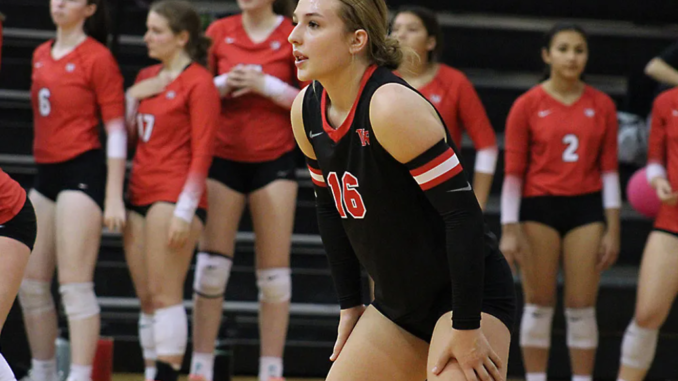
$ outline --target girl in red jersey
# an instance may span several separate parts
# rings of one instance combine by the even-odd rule
[[[522,317],[520,339],[528,381],[545,381],[559,265],[562,258],[565,286],[565,312],[567,324],[567,342],[571,357],[573,381],[591,381],[598,338],[595,309],[600,273],[615,262],[619,251],[620,230],[619,211],[621,202],[617,165],[617,122],[615,105],[608,96],[583,82],[581,77],[588,58],[588,47],[585,32],[576,25],[558,24],[547,33],[542,50],[543,59],[550,68],[549,78],[520,97],[514,104],[509,114],[506,129],[506,174],[502,191],[501,219],[503,226],[501,249],[511,264],[517,262],[521,265],[525,304]]]
[[[678,265],[676,254],[678,250],[678,88],[662,93],[654,102],[649,142],[647,176],[650,183],[656,190],[662,205],[646,244],[640,269],[635,314],[625,333],[621,350],[621,367],[617,380],[630,381],[639,381],[643,380],[654,358],[657,342],[659,329],[666,319],[678,292],[675,270]]]
[[[215,21],[206,32],[215,41],[210,53],[210,65],[222,97],[222,116],[217,134],[215,157],[209,173],[208,192],[211,211],[201,243],[196,266],[194,289],[194,322],[193,327],[194,349],[191,371],[192,376],[212,381],[215,343],[222,315],[222,303],[232,264],[236,233],[245,205],[249,205],[256,237],[255,247],[257,285],[259,289],[261,349],[259,367],[259,380],[266,381],[271,377],[281,377],[283,372],[282,358],[288,323],[291,283],[289,264],[297,185],[295,179],[294,141],[290,124],[289,110],[298,91],[293,58],[287,38],[293,27],[290,19],[274,13],[274,7],[281,0],[238,0],[241,14]]]
[[[0,300],[0,331],[1,331],[18,292],[25,269],[28,262],[30,253],[35,242],[37,230],[35,212],[23,188],[0,169],[0,253],[2,253],[2,261],[0,261]],[[4,358],[0,353],[0,379],[10,381],[15,380],[15,376]],[[0,54],[2,45],[2,24],[5,18],[0,12]]]
[[[104,45],[107,39],[105,0],[52,0],[50,4],[51,16],[57,27],[56,38],[41,45],[34,51],[31,93],[34,115],[34,156],[38,166],[35,184],[29,195],[37,213],[39,226],[35,250],[29,262],[19,295],[33,360],[29,379],[54,381],[57,377],[54,346],[57,330],[57,318],[50,290],[54,269],[58,266],[59,290],[68,320],[71,345],[71,365],[69,380],[89,381],[91,376],[91,367],[99,335],[99,308],[94,290],[93,275],[100,244],[102,219],[110,230],[120,229],[126,223],[122,194],[126,153],[126,131],[124,123],[123,78],[111,53]],[[101,146],[97,129],[101,119],[108,135],[106,154]]]
[[[146,378],[164,381],[176,381],[187,344],[188,332],[186,311],[183,306],[183,287],[194,249],[206,219],[207,198],[205,192],[205,181],[212,160],[215,131],[219,116],[219,95],[210,73],[205,67],[210,40],[202,34],[199,15],[188,2],[169,0],[153,3],[146,22],[148,30],[144,37],[150,56],[162,62],[142,70],[138,75],[136,84],[127,91],[128,102],[132,105],[128,119],[138,130],[137,143],[129,185],[128,222],[124,235],[124,247],[130,271],[141,306],[142,313],[139,325],[139,335],[147,367]],[[156,358],[156,369],[152,368]]]
[[[407,60],[399,67],[398,72],[404,79],[431,101],[441,114],[457,147],[462,148],[462,130],[469,134],[477,151],[476,155],[473,188],[481,206],[484,210],[489,195],[498,154],[495,133],[490,123],[483,106],[472,84],[463,73],[447,65],[438,62],[443,48],[442,39],[443,35],[436,16],[431,10],[416,6],[409,6],[400,9],[396,14],[393,22],[391,35],[397,38],[401,45],[412,49],[418,54],[419,59]]]

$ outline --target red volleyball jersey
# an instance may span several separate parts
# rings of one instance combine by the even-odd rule
[[[124,117],[124,101],[123,78],[115,60],[107,47],[89,37],[69,54],[56,61],[51,54],[52,40],[41,45],[34,51],[31,94],[34,118],[34,154],[36,162],[41,163],[63,162],[73,158],[84,152],[101,147],[98,129],[99,119],[105,122]]]
[[[648,162],[654,162],[660,164],[666,168],[669,182],[674,190],[678,190],[678,87],[664,92],[657,97],[653,106],[651,126],[649,141],[648,158]]]
[[[276,104],[268,98],[253,93],[236,98],[228,96],[222,100],[220,121],[217,134],[215,155],[222,158],[244,162],[260,162],[273,160],[296,147],[290,123],[290,111]],[[215,21],[205,33],[214,40],[209,57],[210,67],[215,75],[225,74],[238,64],[253,65],[264,73],[278,78],[291,85],[297,85],[292,47],[287,40],[294,27],[289,19],[283,18],[280,24],[265,41],[258,43],[252,41],[243,27],[241,14]]]
[[[574,104],[567,106],[548,95],[542,86],[536,86],[517,99],[509,113],[506,129],[506,158],[505,169],[506,173],[516,175],[524,179],[522,192],[524,197],[547,195],[571,196],[599,191],[602,189],[601,173],[618,171],[617,151],[617,135],[618,125],[615,105],[609,96],[587,85],[581,97]]]
[[[20,185],[0,169],[0,225],[10,220],[16,216],[22,208],[26,200],[26,193]]]
[[[194,63],[188,67],[158,95],[140,101],[136,122],[138,133],[137,145],[128,190],[131,203],[138,206],[147,205],[160,201],[177,202],[179,196],[187,183],[194,189],[205,189],[206,178],[212,159],[215,133],[219,117],[219,95],[210,72],[198,64]],[[137,77],[137,82],[156,76],[162,69],[162,65],[155,65],[142,70]],[[206,192],[202,191],[199,207],[207,208]]]
[[[442,116],[444,121],[447,126],[453,140],[457,147],[461,147],[462,133],[464,129],[473,142],[476,150],[496,146],[496,136],[485,110],[473,85],[462,72],[444,64],[439,64],[439,69],[433,80],[417,90],[433,104]]]

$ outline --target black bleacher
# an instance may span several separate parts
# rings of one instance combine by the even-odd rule
[[[532,0],[512,0],[487,2],[467,0],[450,1],[422,0],[417,3],[439,9],[447,43],[443,61],[463,70],[476,86],[501,141],[506,115],[514,99],[538,82],[542,69],[539,49],[543,32],[559,17],[579,18],[590,33],[591,58],[586,75],[589,82],[612,96],[619,109],[646,112],[654,84],[641,74],[645,63],[678,37],[678,28],[674,24],[677,7],[669,0],[656,0],[650,5],[632,0],[623,0],[610,7],[608,2],[579,0],[551,2]],[[335,337],[338,309],[315,222],[312,189],[304,171],[300,170],[301,177],[292,251],[293,283],[292,315],[286,354],[287,375],[322,377],[330,365],[328,359]],[[46,0],[0,0],[0,10],[7,15],[0,83],[0,166],[27,187],[31,185],[35,169],[31,159],[32,117],[29,96],[32,50],[53,34]],[[623,210],[622,252],[618,264],[603,276],[598,307],[601,336],[596,375],[599,379],[615,379],[622,334],[633,313],[637,267],[651,223],[625,206]],[[116,341],[115,371],[141,371],[142,365],[138,346],[136,326],[138,308],[123,259],[120,236],[105,233],[96,272],[96,289],[102,305],[102,334],[114,336]],[[249,219],[245,217],[242,222],[236,251],[237,255],[225,305],[226,324],[222,327],[222,335],[234,350],[236,373],[256,374],[258,351],[256,311],[256,292],[253,273],[254,250]],[[146,12],[130,0],[117,0],[120,11],[117,30],[121,33],[115,51],[127,85],[131,84],[139,69],[151,63],[142,41]],[[671,355],[678,350],[678,318],[674,310],[662,332],[657,358],[648,379],[670,379],[678,373]],[[0,340],[5,355],[19,373],[29,365],[19,309],[15,306]],[[561,307],[555,319],[550,378],[565,379],[570,377]],[[492,229],[499,234],[499,195],[502,177],[500,169],[496,175],[486,216]],[[203,13],[226,14],[236,10],[235,2],[211,0],[198,3]],[[516,335],[512,348],[509,372],[512,377],[523,377]],[[462,147],[464,163],[473,163],[474,153],[466,141]],[[622,177],[624,184],[636,167],[622,166]],[[185,287],[186,300],[191,299],[191,273]],[[388,4],[395,10],[404,0],[393,0]],[[516,278],[516,291],[521,289]]]

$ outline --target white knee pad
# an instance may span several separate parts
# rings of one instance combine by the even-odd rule
[[[197,257],[193,287],[195,293],[206,298],[218,298],[224,295],[232,266],[232,259],[222,255],[200,252]]]
[[[19,289],[18,296],[21,306],[24,315],[38,315],[55,309],[55,305],[50,288],[50,283],[34,280],[24,279],[21,284]]]
[[[658,339],[658,330],[648,329],[638,326],[634,319],[627,328],[624,335],[622,346],[622,350],[621,363],[626,366],[639,369],[649,369],[654,358]]]
[[[155,312],[153,328],[154,328],[155,345],[157,356],[169,356],[184,355],[187,345],[188,327],[187,315],[182,303],[174,306],[158,309]]]
[[[565,312],[567,328],[567,345],[569,348],[582,349],[595,349],[598,345],[598,328],[596,318],[596,312],[593,306],[588,308],[566,308]]]
[[[70,321],[82,320],[100,314],[100,309],[94,291],[94,283],[90,282],[85,283],[71,283],[61,285],[59,289],[61,296],[63,305],[67,316]]]
[[[140,346],[141,346],[143,354],[143,358],[146,360],[156,360],[157,358],[155,341],[154,334],[154,316],[141,312],[138,324]]]
[[[257,270],[257,285],[259,289],[259,301],[271,303],[282,303],[290,300],[291,296],[291,272],[290,268],[274,268],[272,269]]]
[[[527,304],[524,306],[520,329],[520,347],[549,348],[551,343],[551,336],[552,322],[555,308],[551,307],[540,306],[532,304]]]

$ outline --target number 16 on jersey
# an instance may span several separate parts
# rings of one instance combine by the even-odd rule
[[[332,193],[339,215],[343,218],[348,218],[347,213],[356,219],[363,219],[366,214],[366,208],[361,195],[358,190],[359,184],[358,180],[354,175],[349,172],[344,173],[340,182],[339,178],[336,172],[330,172],[328,176],[328,183]]]

